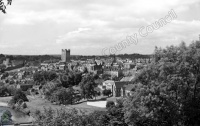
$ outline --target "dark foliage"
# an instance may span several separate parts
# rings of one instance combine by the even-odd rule
[[[43,82],[51,81],[59,77],[57,76],[56,72],[48,71],[41,71],[43,72],[38,72],[34,73],[33,78],[35,82],[41,84]]]
[[[86,76],[85,75],[79,85],[81,89],[81,94],[83,98],[88,99],[94,99],[92,98],[96,97],[97,91],[96,93],[95,89],[97,86],[97,84],[95,82],[95,78],[93,74],[88,73]]]
[[[112,94],[111,90],[109,90],[105,89],[104,91],[103,89],[103,95],[106,96],[110,96]]]
[[[106,109],[111,108],[115,106],[115,103],[112,101],[107,101],[106,108],[108,108]]]
[[[59,80],[61,81],[62,85],[62,86],[67,88],[72,86],[76,86],[79,85],[80,81],[81,83],[82,77],[82,73],[78,72],[70,71],[65,71],[67,72],[61,75],[60,76]]]
[[[20,100],[25,101],[23,102],[29,101],[24,92],[21,91],[23,90],[18,89],[20,90],[17,90],[11,100],[11,104],[15,104]]]
[[[3,2],[3,0],[0,0],[0,10],[4,13],[6,13],[6,6],[8,5],[11,5],[12,1],[13,0],[7,0],[7,5]]]

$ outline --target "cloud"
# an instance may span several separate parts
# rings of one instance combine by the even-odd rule
[[[21,45],[16,44],[12,44],[4,43],[0,43],[0,48],[3,49],[7,49],[16,48]]]
[[[73,41],[71,40],[75,38],[76,37],[83,36],[87,37],[85,36],[86,34],[85,35],[86,32],[91,30],[91,28],[78,28],[78,30],[72,31],[67,33],[67,34],[60,36],[59,35],[56,41],[57,44],[61,44],[65,42],[66,41]]]
[[[28,25],[32,25],[36,23],[42,22],[46,22],[51,21],[55,23],[65,23],[72,18],[75,19],[79,17],[77,15],[71,11],[61,10],[47,10],[49,11],[39,12],[34,11],[24,12],[11,12],[7,18],[5,19],[3,23],[6,24],[11,24]]]
[[[9,50],[8,46],[4,45],[0,46],[5,49],[0,53],[9,52],[13,54],[16,53],[28,54],[29,53],[34,54],[43,53],[60,53],[60,48],[71,48],[74,54],[101,54],[101,50],[106,47],[114,46],[128,35],[137,33],[140,27],[151,24],[167,15],[172,8],[177,14],[178,18],[172,22],[148,35],[146,38],[140,38],[138,45],[131,45],[131,46],[118,53],[152,53],[155,45],[163,47],[172,44],[176,44],[182,41],[187,41],[188,44],[192,40],[198,39],[198,33],[200,25],[199,21],[200,17],[198,13],[200,10],[200,0],[170,0],[166,1],[156,0],[99,0],[58,0],[54,1],[44,0],[18,0],[13,2],[12,6],[8,6],[6,15],[0,13],[0,44],[6,41],[9,45],[16,44],[21,46],[12,47],[16,49]],[[34,48],[30,49],[32,44]],[[32,50],[32,52],[28,51]],[[34,46],[39,45],[41,46]]]

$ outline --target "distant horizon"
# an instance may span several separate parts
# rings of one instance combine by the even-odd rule
[[[6,55],[19,56],[42,56],[46,55],[53,56],[58,56],[59,55],[60,56],[62,54],[45,54],[31,55],[32,54],[28,55],[30,54],[25,55],[19,54],[6,54],[0,53],[1,54]],[[146,55],[151,55],[154,53],[150,54],[143,54],[137,53],[133,53],[127,54],[129,53],[126,53],[122,54],[114,54],[117,55],[123,55],[128,54],[129,55],[133,54]],[[71,54],[71,56],[110,56],[108,55],[75,55]]]

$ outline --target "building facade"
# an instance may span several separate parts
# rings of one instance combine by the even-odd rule
[[[64,62],[70,62],[70,49],[62,49],[61,57],[61,61]]]

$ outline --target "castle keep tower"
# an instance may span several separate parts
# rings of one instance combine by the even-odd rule
[[[64,62],[70,62],[70,49],[62,49],[61,57],[61,61]]]

